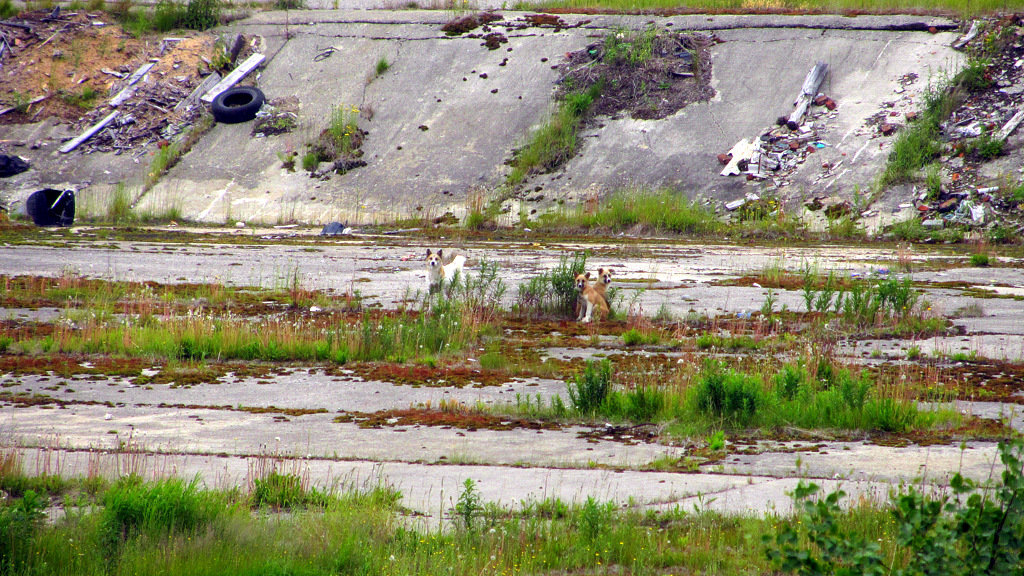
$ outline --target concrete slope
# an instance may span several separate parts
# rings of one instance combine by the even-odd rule
[[[905,100],[937,74],[956,65],[951,32],[928,33],[928,26],[951,29],[951,21],[913,17],[828,17],[696,16],[664,18],[563,16],[568,24],[591,20],[579,28],[507,30],[509,43],[491,52],[477,38],[445,36],[439,29],[452,15],[437,11],[297,11],[262,13],[235,24],[230,31],[263,35],[269,60],[257,81],[269,99],[296,95],[301,102],[300,128],[293,133],[257,139],[250,136],[250,124],[218,125],[142,200],[142,208],[156,210],[170,202],[181,206],[185,217],[214,223],[232,219],[266,222],[377,221],[396,217],[464,214],[467,194],[476,189],[492,192],[503,184],[510,155],[550,113],[557,73],[552,66],[614,27],[642,28],[650,22],[677,30],[714,30],[724,42],[713,48],[713,83],[718,93],[711,102],[691,106],[663,120],[601,119],[587,134],[579,153],[561,172],[532,178],[526,187],[542,186],[547,202],[634,184],[653,186],[666,184],[729,201],[749,189],[743,179],[722,177],[715,156],[742,138],[756,137],[780,115],[788,112],[807,72],[817,59],[831,64],[824,88],[841,106],[821,135],[831,145],[799,170],[788,190],[796,194],[868,186],[882,162],[889,143],[862,125],[901,89],[897,79],[915,72],[920,79],[900,97]],[[361,109],[361,126],[369,132],[363,147],[367,166],[324,180],[310,178],[308,172],[284,170],[277,153],[300,152],[327,124],[331,108],[343,105]],[[818,160],[834,163],[845,158],[845,172],[822,185]],[[392,65],[384,75],[374,78],[371,71],[382,56]],[[336,52],[316,62],[313,57],[332,45]],[[505,12],[505,21],[516,21],[524,14]]]

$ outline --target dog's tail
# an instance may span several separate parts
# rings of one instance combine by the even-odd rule
[[[450,282],[453,280],[456,274],[463,275],[463,269],[466,262],[466,257],[462,255],[456,255],[451,263],[445,266],[445,281]]]

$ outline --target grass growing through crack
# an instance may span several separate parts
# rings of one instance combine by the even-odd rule
[[[706,234],[721,230],[725,227],[711,211],[703,207],[696,201],[691,201],[682,193],[668,189],[655,190],[633,189],[616,191],[596,204],[584,205],[573,211],[554,212],[543,216],[538,225],[542,228],[554,228],[581,227],[612,231],[618,231],[640,227],[646,230],[684,234]]]
[[[670,434],[689,437],[719,430],[778,429],[782,428],[856,430],[898,433],[949,426],[960,422],[960,415],[952,408],[921,409],[905,390],[877,382],[866,372],[854,372],[837,366],[827,360],[785,363],[772,373],[745,372],[711,360],[683,386],[657,386],[644,384],[628,388],[614,385],[613,364],[608,360],[588,362],[584,371],[566,383],[568,403],[553,399],[548,408],[528,406],[532,417],[546,416],[561,419],[572,415],[621,422],[664,424]]]
[[[601,85],[598,83],[583,91],[578,91],[567,93],[548,122],[535,131],[526,145],[514,153],[512,161],[512,168],[507,177],[507,182],[511,185],[517,185],[531,174],[549,171],[561,165],[575,154],[577,130],[601,90]]]

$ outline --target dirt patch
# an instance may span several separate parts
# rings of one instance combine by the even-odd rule
[[[363,379],[392,383],[397,385],[462,388],[468,386],[480,387],[491,386],[501,386],[512,380],[504,371],[478,369],[463,365],[436,367],[417,365],[365,363],[345,366]]]
[[[455,18],[443,25],[441,29],[446,35],[455,36],[469,32],[481,26],[501,19],[502,15],[494,12],[485,11]]]
[[[76,130],[83,130],[112,112],[110,100],[128,86],[131,75],[143,65],[152,63],[152,68],[134,86],[134,91],[117,106],[119,117],[84,145],[83,149],[120,152],[137,145],[169,140],[193,122],[201,110],[201,105],[175,112],[174,107],[191,92],[217,64],[226,62],[213,34],[178,31],[174,37],[134,38],[105,12],[63,12],[54,19],[50,10],[24,12],[0,25],[12,47],[4,59],[4,76],[0,102],[15,109],[0,117],[0,124],[37,122],[45,118],[56,117],[73,124]]]
[[[101,71],[107,70],[126,75],[148,57],[145,43],[125,33],[106,13],[66,12],[56,18],[50,18],[51,10],[26,11],[0,24],[0,28],[7,38],[11,50],[3,56],[2,107],[14,106],[19,108],[0,117],[0,124],[33,122],[48,117],[55,117],[71,122],[79,121],[91,107],[90,99],[81,97],[92,93],[95,100],[104,99],[118,82],[118,77]],[[27,103],[39,97],[46,99],[34,104]]]
[[[691,103],[709,100],[716,93],[710,84],[712,71],[710,47],[720,41],[713,35],[682,32],[668,32],[649,28],[644,31],[619,31],[609,33],[604,42],[591,44],[584,49],[570,54],[566,61],[558,66],[563,76],[560,82],[560,95],[597,84],[601,85],[600,94],[590,109],[594,114],[615,117],[625,112],[635,119],[661,119],[673,114]]]

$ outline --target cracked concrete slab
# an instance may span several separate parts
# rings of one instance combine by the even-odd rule
[[[572,426],[557,430],[477,430],[409,425],[369,429],[334,420],[339,411],[375,411],[455,401],[468,405],[514,403],[518,396],[549,398],[566,390],[559,379],[519,379],[488,387],[410,387],[296,366],[259,379],[226,375],[215,382],[188,386],[140,385],[122,377],[0,374],[0,385],[6,393],[46,394],[64,405],[6,406],[0,419],[1,443],[24,451],[27,469],[70,474],[100,473],[115,476],[134,469],[148,476],[200,474],[207,486],[245,486],[259,467],[275,461],[285,472],[307,473],[316,486],[389,484],[403,492],[403,505],[426,515],[417,521],[433,527],[441,524],[467,477],[474,479],[484,499],[508,506],[551,497],[574,503],[590,497],[648,509],[708,509],[740,513],[784,513],[790,509],[789,493],[802,478],[861,497],[884,500],[892,489],[914,483],[941,489],[955,471],[979,480],[989,479],[997,459],[995,442],[968,442],[964,445],[884,447],[857,440],[760,441],[757,453],[736,453],[688,473],[639,471],[680,460],[687,446],[624,442],[601,434],[600,428]],[[58,245],[0,246],[0,269],[11,275],[61,276],[71,269],[88,277],[172,283],[205,281],[273,287],[297,275],[304,287],[342,291],[354,285],[387,307],[425,282],[420,241],[396,237],[333,239],[296,236],[293,244],[225,245],[93,242],[86,237]],[[666,301],[674,314],[696,307],[719,315],[761,306],[764,290],[728,282],[776,266],[795,272],[805,267],[866,275],[890,274],[898,258],[892,250],[867,247],[748,248],[727,246],[656,243],[636,246],[627,257],[607,245],[470,242],[457,250],[470,256],[470,272],[485,258],[499,263],[511,291],[537,271],[551,269],[565,253],[589,247],[591,268],[615,262],[615,282],[650,311]],[[967,345],[986,357],[1021,359],[1024,349],[1012,321],[1024,305],[1014,298],[991,298],[949,287],[949,279],[971,279],[973,284],[1024,287],[1017,261],[1007,259],[995,270],[974,270],[967,257],[936,248],[914,253],[909,259],[927,299],[943,309],[978,304],[985,313],[966,322],[967,334],[942,342],[890,340],[837,346],[835,354],[872,361],[874,347],[884,348],[883,360],[904,357],[912,344],[928,355],[931,346],[952,353]],[[1004,419],[1019,431],[1024,420],[1012,405],[958,402],[955,408],[984,418]],[[551,356],[646,353],[607,348],[551,349]],[[60,311],[3,310],[5,317],[52,320]],[[779,291],[781,299],[802,310],[797,291]],[[251,414],[246,408],[271,408],[277,411]]]
[[[439,28],[453,15],[447,11],[339,9],[257,13],[220,31],[226,36],[239,32],[260,35],[268,58],[255,80],[269,99],[296,96],[300,101],[299,127],[292,133],[253,139],[248,123],[215,126],[136,204],[137,211],[159,214],[174,206],[185,218],[208,222],[371,222],[403,217],[463,216],[469,192],[493,193],[505,180],[507,160],[549,116],[558,72],[552,66],[616,27],[644,28],[650,22],[667,29],[715,32],[724,42],[712,48],[714,99],[692,105],[661,121],[602,118],[582,135],[580,152],[559,172],[528,181],[529,188],[541,187],[545,198],[534,205],[542,209],[561,199],[575,200],[624,186],[675,186],[689,194],[731,201],[748,189],[742,180],[720,177],[716,156],[742,138],[754,137],[789,109],[809,66],[819,59],[831,64],[823,89],[839,102],[838,115],[824,123],[827,147],[805,164],[782,195],[794,201],[804,194],[849,193],[868,187],[887,153],[890,142],[863,128],[864,121],[895,96],[899,77],[913,71],[921,78],[899,96],[912,100],[935,74],[956,69],[960,57],[949,48],[957,23],[942,18],[906,16],[867,17],[694,15],[669,17],[560,15],[572,28],[500,29],[510,41],[494,52],[481,46],[480,38],[448,37]],[[146,149],[132,154],[57,154],[54,148],[69,135],[65,125],[17,126],[15,138],[42,144],[38,150],[28,150],[37,169],[15,182],[7,183],[6,198],[22,199],[41,186],[75,186],[82,209],[100,213],[119,182],[137,191],[150,165]],[[279,154],[301,153],[326,125],[331,108],[342,105],[358,107],[367,136],[363,149],[366,166],[323,180],[283,169]],[[844,161],[843,169],[823,179],[820,164]],[[384,75],[376,76],[372,69],[382,56],[392,65]],[[517,21],[526,13],[503,11],[505,21]],[[332,45],[336,50],[328,58],[314,58]],[[880,211],[890,219],[894,212],[884,205]]]

